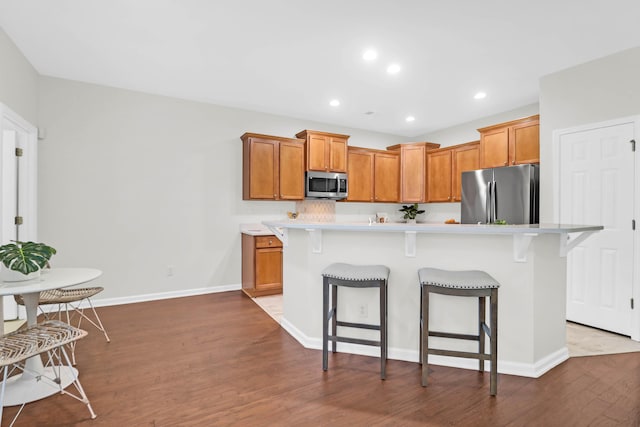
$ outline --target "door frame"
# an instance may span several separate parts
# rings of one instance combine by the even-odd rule
[[[593,130],[600,128],[616,126],[630,123],[634,125],[634,132],[636,140],[636,152],[640,151],[640,115],[636,115],[626,117],[613,119],[605,121],[556,130],[552,131],[553,167],[553,215],[555,223],[559,223],[560,215],[560,172],[561,168],[560,159],[560,140],[561,136],[572,133]],[[640,341],[640,266],[640,214],[640,175],[638,155],[634,156],[634,207],[633,218],[636,219],[636,230],[633,241],[634,252],[632,270],[632,297],[634,301],[634,308],[631,314],[631,340]]]
[[[16,132],[16,146],[23,149],[23,156],[20,162],[19,176],[15,177],[19,183],[19,196],[20,203],[19,212],[24,221],[20,228],[20,239],[26,241],[30,240],[37,241],[37,155],[38,129],[4,104],[0,103],[0,147],[6,130]],[[11,197],[15,197],[15,188],[8,189],[7,186],[15,186],[16,182],[13,178],[10,183],[3,182],[3,177],[5,162],[3,150],[0,150],[0,201],[4,202],[7,191],[12,191]],[[0,244],[7,243],[9,239],[5,234],[5,222],[7,218],[2,218],[3,214],[0,210]],[[26,319],[24,308],[16,305],[17,309],[11,308],[10,314],[16,312],[17,318]],[[15,154],[10,151],[11,160],[15,158]],[[0,297],[0,304],[4,304],[4,299]],[[8,315],[6,307],[4,313]],[[7,220],[13,222],[13,218]]]

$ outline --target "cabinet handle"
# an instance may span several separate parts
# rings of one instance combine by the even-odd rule
[[[273,241],[271,240],[269,240],[268,244],[269,242],[269,245],[272,245]]]
[[[504,162],[504,166],[508,166],[508,161],[506,162]]]

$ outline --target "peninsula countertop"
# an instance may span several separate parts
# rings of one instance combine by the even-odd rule
[[[462,234],[557,234],[583,232],[593,232],[602,230],[604,226],[588,225],[558,224],[530,224],[516,225],[476,224],[449,224],[430,222],[412,224],[400,222],[378,223],[369,223],[364,221],[326,222],[306,222],[300,218],[295,220],[266,221],[262,223],[271,229],[277,228],[286,229],[326,230],[361,231],[384,232],[406,232],[429,233]]]
[[[296,220],[264,221],[263,224],[269,229],[282,241],[284,246],[288,246],[288,229],[297,229],[309,232],[312,240],[312,252],[319,254],[322,250],[322,231],[339,232],[363,232],[367,233],[386,232],[405,233],[405,255],[409,257],[416,257],[416,234],[427,234],[488,235],[510,235],[513,239],[513,257],[515,261],[522,262],[526,261],[526,254],[532,239],[537,236],[544,235],[559,235],[559,255],[564,257],[573,248],[592,234],[603,229],[603,226],[595,225],[549,224],[524,224],[520,225],[472,224],[418,223],[391,222],[385,223],[348,221],[324,222],[310,222],[303,219]]]

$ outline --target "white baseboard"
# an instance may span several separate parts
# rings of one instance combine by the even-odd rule
[[[569,358],[568,349],[565,347],[532,364],[498,360],[498,373],[503,374],[534,378],[538,378],[551,369],[565,361]],[[429,355],[429,364],[473,370],[478,370],[478,360],[443,356]],[[295,339],[306,348],[322,350],[322,338],[311,338],[300,331],[283,317],[280,325]],[[338,352],[376,357],[380,355],[379,349],[375,347],[344,343],[338,343]],[[419,363],[419,350],[402,349],[390,347],[388,351],[388,358],[392,359]],[[487,372],[490,368],[490,361],[484,364]]]
[[[156,293],[114,298],[97,298],[99,294],[95,297],[91,298],[92,303],[94,307],[102,307],[127,304],[151,301],[175,298],[202,295],[230,291],[241,290],[241,284],[231,284],[233,285],[228,285],[190,289],[175,291]],[[88,307],[88,303],[84,302],[80,306],[84,308]]]

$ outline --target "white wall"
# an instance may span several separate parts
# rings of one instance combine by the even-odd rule
[[[47,138],[40,143],[39,179],[40,239],[59,249],[53,264],[57,266],[91,266],[103,270],[104,299],[241,284],[239,224],[284,217],[287,210],[296,210],[293,202],[242,201],[241,146],[240,136],[246,131],[291,137],[302,129],[314,129],[351,135],[350,144],[366,146],[386,146],[401,142],[400,137],[257,113],[47,77],[40,80],[38,125],[47,128]],[[378,208],[372,203],[338,207],[341,213],[375,213]],[[168,276],[169,265],[174,275]]]
[[[552,146],[552,132],[556,130],[623,117],[640,114],[640,46],[543,77],[540,82],[541,146],[541,210],[540,214],[542,222],[553,222],[553,177],[552,168],[554,160]]]
[[[0,27],[0,102],[6,105],[23,118],[36,126],[37,110],[38,75],[36,71],[17,48],[4,31]]]

